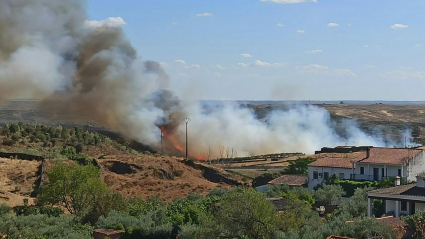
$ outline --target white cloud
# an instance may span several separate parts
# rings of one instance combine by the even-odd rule
[[[220,73],[216,72],[214,72],[214,75],[218,77],[221,77],[222,75]]]
[[[390,27],[393,29],[399,29],[408,28],[408,25],[398,24],[394,24],[394,25]]]
[[[92,27],[120,27],[127,24],[121,17],[109,17],[109,18],[102,20],[98,21],[96,20],[92,20],[92,21],[87,20],[83,23],[87,26]]]
[[[317,4],[317,0],[259,0],[262,2],[271,2],[279,4],[291,4],[307,2],[316,2]]]
[[[162,66],[168,66],[168,63],[164,62],[160,62],[158,63]]]
[[[331,27],[337,27],[340,25],[336,23],[330,23],[326,26]]]
[[[366,68],[375,68],[377,66],[373,65],[365,65]]]
[[[351,70],[349,69],[335,69],[331,72],[334,74],[341,76],[346,76],[353,77],[357,75]]]
[[[325,66],[317,64],[312,64],[310,65],[297,67],[297,69],[301,71],[302,73],[313,74],[323,74],[330,75],[345,76],[349,76],[353,77],[357,75],[352,71],[349,69],[331,69],[327,66]]]
[[[241,53],[241,56],[246,58],[250,58],[253,56],[247,53],[243,53],[242,55]]]
[[[365,48],[368,48],[370,46],[368,45],[364,45]]]
[[[281,23],[278,23],[277,26],[280,27],[285,27],[285,25]]]
[[[347,26],[352,26],[352,24],[350,23],[348,23]]]
[[[253,66],[266,67],[276,67],[285,66],[288,64],[284,62],[278,63],[273,63],[265,62],[258,60],[254,61],[256,62],[248,63],[238,63],[237,66],[242,67],[249,67]]]
[[[199,69],[201,68],[201,66],[197,64],[194,64],[189,67]]]
[[[398,68],[398,69],[380,74],[381,77],[383,77],[391,79],[401,80],[420,79],[425,79],[425,71],[416,71],[411,68],[412,67],[406,67],[402,66]]]
[[[416,44],[415,47],[421,47],[421,44]]]
[[[305,30],[297,30],[298,33],[303,33],[301,34],[305,33]]]
[[[323,50],[317,49],[316,50],[306,51],[306,53],[310,53],[314,54],[315,53],[319,53],[323,52]]]
[[[199,13],[201,14],[196,14],[197,17],[209,17],[213,15],[210,13]]]
[[[317,64],[312,64],[310,65],[297,67],[298,70],[299,68],[302,72],[307,73],[317,73],[319,71],[328,70],[329,68],[329,67]]]
[[[218,64],[216,67],[221,70],[225,69],[226,68]]]
[[[179,63],[184,65],[188,64],[183,60],[179,59],[174,61],[177,63]]]
[[[173,25],[177,25],[179,23],[174,22],[170,23]]]

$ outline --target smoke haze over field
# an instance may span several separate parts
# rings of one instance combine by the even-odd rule
[[[42,99],[42,107],[58,113],[77,112],[82,115],[91,115],[97,123],[106,125],[129,137],[158,150],[161,148],[161,132],[158,126],[162,126],[166,137],[165,150],[170,153],[181,154],[178,149],[185,141],[185,126],[180,120],[185,117],[189,117],[193,120],[189,123],[189,145],[192,156],[199,156],[212,148],[212,157],[217,157],[221,147],[233,149],[241,156],[282,152],[300,152],[311,153],[323,146],[350,145],[365,145],[384,146],[388,143],[382,139],[366,135],[353,122],[345,121],[345,139],[337,135],[327,110],[311,106],[299,106],[284,112],[272,112],[268,117],[267,122],[259,121],[249,109],[231,104],[211,108],[207,111],[200,103],[180,102],[168,87],[170,79],[157,62],[141,60],[134,49],[125,37],[120,25],[126,24],[123,19],[118,18],[102,21],[91,22],[87,20],[83,1],[77,0],[1,0],[0,8],[0,98],[6,99],[27,98]]]

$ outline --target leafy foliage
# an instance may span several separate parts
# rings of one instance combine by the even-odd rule
[[[408,225],[412,232],[411,238],[412,237],[413,238],[420,239],[425,238],[425,211],[420,211],[413,215],[402,217],[402,220]]]
[[[339,180],[337,176],[336,175],[332,175],[328,181],[327,180],[326,184],[334,185],[338,185],[341,186],[346,193],[346,196],[349,197],[353,196],[356,189],[359,188],[385,188],[394,186],[395,179],[394,177],[389,179],[384,178],[380,181],[374,181],[360,180],[356,181],[352,180]]]
[[[328,205],[333,201],[337,200],[346,194],[341,185],[330,185],[324,184],[324,185],[315,191],[314,192],[314,197],[317,203],[321,205]]]
[[[307,175],[308,173],[308,167],[307,165],[317,160],[315,159],[310,157],[306,157],[304,158],[298,158],[297,160],[293,161],[290,162],[288,166],[284,170],[283,168],[282,174],[290,174],[303,175]]]
[[[9,238],[39,238],[54,239],[58,238],[73,239],[90,239],[91,237],[92,228],[89,226],[76,223],[72,216],[61,215],[60,217],[51,217],[39,214],[40,215],[33,215],[12,217],[0,216],[0,234],[5,234]]]
[[[100,179],[98,169],[91,165],[83,166],[73,162],[69,164],[60,163],[49,170],[46,174],[49,180],[42,189],[41,196],[37,199],[42,206],[48,204],[53,205],[57,204],[62,205],[67,209],[69,213],[74,214],[91,222],[95,222],[100,215],[105,215],[112,210],[124,210],[126,206],[120,194],[112,193],[104,182]]]

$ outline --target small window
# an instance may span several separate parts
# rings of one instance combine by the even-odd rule
[[[401,211],[407,211],[407,202],[405,201],[401,201]]]
[[[385,176],[385,171],[383,167],[382,169],[382,175],[381,175],[383,179]]]
[[[364,175],[364,167],[360,167],[360,174]]]
[[[402,177],[401,176],[401,169],[398,169],[398,176]]]
[[[329,172],[324,172],[324,180],[330,179],[329,178]]]
[[[313,171],[313,179],[318,179],[318,171]]]
[[[339,173],[339,179],[345,179],[345,177],[344,173]]]

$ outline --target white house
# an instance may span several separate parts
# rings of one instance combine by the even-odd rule
[[[334,174],[338,175],[340,179],[349,179],[352,172],[352,157],[338,156],[341,154],[335,155],[330,155],[326,154],[328,155],[319,156],[316,161],[309,164],[308,167],[308,189],[313,190],[315,186],[321,184],[330,177]]]
[[[416,178],[416,183],[404,185],[399,185],[399,182],[396,181],[397,186],[388,188],[373,190],[368,192],[368,216],[371,217],[372,215],[372,199],[378,199],[385,200],[386,210],[386,215],[394,215],[397,219],[402,215],[410,215],[414,214],[417,210],[425,210],[425,174],[419,174]]]
[[[352,165],[352,170],[351,179],[360,180],[380,181],[384,178],[389,178],[398,176],[407,181],[415,181],[416,175],[425,170],[425,154],[423,150],[406,148],[379,148],[371,147],[363,151],[363,158],[353,160]]]

